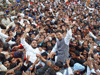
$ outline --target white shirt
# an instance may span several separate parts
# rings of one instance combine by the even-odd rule
[[[28,20],[27,19],[22,19],[19,21],[18,19],[18,21],[22,26],[26,25],[24,23],[24,20],[26,20],[28,24],[30,24]]]
[[[72,37],[72,33],[71,29],[69,30],[68,30],[66,35],[64,39],[66,45],[69,45],[70,40]],[[51,52],[54,52],[52,53],[56,52],[57,48],[57,41],[54,47]],[[59,41],[59,40],[58,39],[58,41]]]
[[[7,43],[6,40],[9,36],[2,33],[1,31],[2,29],[0,27],[0,38],[5,45]],[[16,42],[11,40],[8,42],[9,45],[16,44]],[[13,33],[13,37],[17,34],[15,33],[17,32]]]
[[[31,61],[33,64],[35,62],[37,58],[36,55],[37,54],[41,54],[41,50],[40,52],[39,48],[37,48],[33,49],[31,45],[30,45],[25,41],[25,37],[24,40],[22,37],[21,39],[21,43],[24,48],[25,48],[26,52],[26,57],[29,56],[30,56],[29,61]]]
[[[0,64],[0,71],[7,71],[7,68],[2,64]]]
[[[90,36],[95,39],[97,39],[97,38],[93,33],[89,31],[89,36]]]
[[[60,72],[56,72],[56,75],[64,75]]]
[[[4,17],[1,21],[2,24],[6,26],[8,26],[10,24],[10,20],[11,19],[7,18],[7,21]]]
[[[12,4],[8,1],[10,0],[6,0],[7,5],[8,4]]]
[[[69,67],[65,69],[63,75],[68,75],[73,74],[73,69],[70,67]]]
[[[10,23],[7,27],[7,30],[10,26],[15,27],[16,26],[14,22],[14,21]]]
[[[22,26],[24,23],[23,24],[24,20],[22,19],[19,21],[18,19],[18,21]]]

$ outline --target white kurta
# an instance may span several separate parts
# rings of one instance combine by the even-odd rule
[[[37,54],[41,54],[42,52],[38,49],[40,48],[37,48],[33,49],[31,45],[28,44],[25,40],[26,39],[21,38],[21,43],[24,48],[25,48],[26,52],[26,57],[29,56],[30,56],[29,61],[31,61],[33,64],[35,62],[37,58],[36,55]]]

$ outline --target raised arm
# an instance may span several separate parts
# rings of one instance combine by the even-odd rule
[[[69,43],[72,37],[72,31],[70,26],[69,25],[69,17],[67,15],[64,22],[67,24],[68,24],[67,33],[64,39],[66,44],[69,45]]]
[[[97,38],[93,33],[89,31],[89,34],[92,38],[97,39]]]
[[[66,44],[69,45],[69,43],[72,37],[72,30],[70,28],[67,32],[67,33],[64,39]]]
[[[48,53],[48,59],[51,58],[52,59],[54,55],[56,55],[57,46],[57,42],[49,55]]]
[[[25,41],[26,34],[30,31],[30,27],[28,26],[25,31],[21,38],[21,43],[23,47],[27,50],[28,49],[30,45]]]

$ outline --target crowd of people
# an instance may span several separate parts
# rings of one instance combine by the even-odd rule
[[[100,0],[0,0],[0,75],[100,75]]]

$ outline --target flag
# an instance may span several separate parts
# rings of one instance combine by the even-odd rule
[[[89,5],[89,0],[87,1],[87,5]]]

